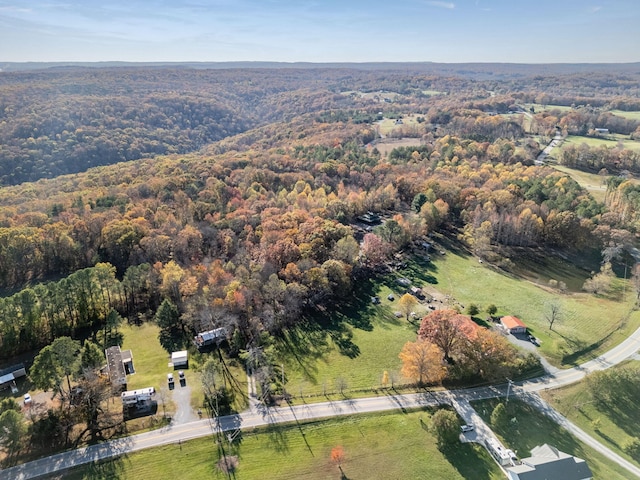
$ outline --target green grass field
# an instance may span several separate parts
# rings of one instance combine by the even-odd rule
[[[615,114],[615,115],[634,120],[640,120],[640,111],[629,111],[615,110],[611,110],[611,113]]]
[[[630,473],[575,438],[561,427],[529,405],[514,399],[507,404],[508,418],[515,418],[517,422],[511,423],[504,428],[492,427],[493,431],[499,436],[505,445],[515,451],[520,459],[529,456],[531,448],[546,443],[564,452],[585,460],[592,471],[594,479],[621,480],[630,478]],[[498,400],[494,399],[480,402],[473,402],[473,406],[485,421],[489,423],[490,415]]]
[[[277,426],[252,432],[243,432],[239,443],[232,447],[225,445],[227,452],[238,456],[239,462],[234,478],[244,480],[274,478],[283,479],[434,479],[451,480],[460,479],[491,480],[504,478],[500,470],[485,450],[477,445],[463,444],[443,453],[437,449],[435,440],[425,427],[430,417],[430,411],[405,413],[386,413],[344,417],[293,426]],[[218,449],[211,437],[134,453],[115,461],[77,469],[64,475],[64,479],[132,479],[151,478],[155,480],[176,479],[228,478],[215,467],[219,458]],[[343,446],[344,460],[341,465],[342,471],[331,460],[331,450],[337,446]]]
[[[135,374],[127,376],[127,389],[132,390],[152,386],[157,389],[167,385],[167,373],[174,370],[168,367],[170,356],[161,346],[158,339],[160,329],[155,323],[147,322],[139,326],[124,324],[120,331],[124,339],[121,347],[124,351],[131,348]]]
[[[367,322],[356,326],[349,324],[346,318],[339,328],[327,332],[319,330],[311,331],[302,326],[288,331],[279,349],[282,354],[287,380],[286,390],[294,396],[311,396],[338,395],[339,382],[343,382],[346,391],[380,388],[384,370],[395,379],[395,383],[401,381],[399,374],[401,363],[398,355],[406,341],[416,341],[416,326],[408,322],[403,318],[395,318],[389,305],[372,305],[371,312],[367,314]],[[384,287],[379,292],[386,297],[388,287]]]
[[[278,343],[279,361],[285,369],[287,393],[316,402],[324,397],[341,398],[339,385],[344,384],[344,395],[372,395],[381,385],[383,371],[387,371],[395,383],[406,383],[399,374],[401,363],[398,354],[405,342],[415,340],[419,319],[427,310],[423,304],[416,308],[417,319],[413,321],[394,317],[401,289],[394,279],[404,275],[419,287],[427,284],[450,297],[452,303],[466,306],[474,302],[483,312],[489,304],[496,304],[499,315],[515,315],[521,318],[541,341],[540,351],[554,364],[561,367],[573,366],[593,358],[616,345],[640,325],[640,313],[633,309],[634,301],[630,286],[625,292],[623,279],[616,279],[610,297],[589,295],[579,290],[597,264],[579,267],[574,260],[550,256],[514,255],[512,273],[508,274],[451,247],[446,255],[434,254],[432,263],[409,261],[408,268],[381,280],[362,282],[350,307],[329,315],[323,321],[306,323],[288,331],[284,340]],[[550,331],[544,315],[548,302],[560,301],[562,317]],[[547,287],[549,279],[565,282],[570,292],[565,294]],[[382,304],[376,306],[370,302],[370,295],[379,295]],[[397,298],[392,302],[386,299],[391,292]]]
[[[433,275],[437,280],[436,288],[454,298],[463,305],[474,303],[480,306],[482,310],[489,304],[496,304],[500,315],[512,314],[521,318],[542,341],[541,350],[552,363],[559,366],[573,366],[593,358],[619,343],[640,325],[640,313],[634,310],[634,300],[630,287],[625,295],[622,279],[618,283],[611,299],[582,293],[563,294],[545,287],[545,278],[554,278],[570,285],[581,280],[575,269],[571,269],[568,262],[548,256],[538,267],[539,283],[514,275],[510,275],[495,269],[462,252],[451,252],[446,255],[434,258]],[[550,331],[543,314],[546,304],[553,300],[560,302],[565,317]],[[571,276],[576,278],[562,277],[563,272],[569,272]],[[532,272],[533,267],[529,265],[526,272]]]
[[[640,463],[625,453],[621,447],[634,437],[638,437],[637,426],[640,422],[640,410],[635,400],[635,394],[631,388],[626,392],[620,392],[619,398],[627,400],[618,402],[617,408],[612,410],[605,407],[601,407],[594,402],[586,380],[570,386],[545,393],[544,397],[552,406],[580,427],[602,443],[622,456],[638,465]],[[631,361],[613,368],[632,370],[636,376],[640,373],[640,361]]]
[[[625,149],[640,151],[640,141],[629,140],[628,136],[616,135],[607,135],[607,138],[600,138],[568,135],[560,146],[552,152],[552,157],[559,158],[560,153],[569,146],[578,146],[585,144],[593,148],[598,147],[603,145],[610,148],[616,147],[620,142]]]
[[[526,104],[524,105],[528,112],[532,105],[535,109],[535,113],[548,112],[553,110],[557,110],[563,112],[572,111],[572,106],[552,105],[543,105],[533,103],[535,104]]]

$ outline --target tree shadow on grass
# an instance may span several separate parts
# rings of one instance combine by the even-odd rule
[[[482,446],[471,444],[456,444],[451,446],[441,447],[440,451],[447,460],[459,473],[464,478],[478,480],[491,479],[495,469],[495,463],[488,453],[482,455]]]
[[[267,446],[273,450],[278,453],[287,453],[290,451],[289,444],[288,432],[288,428],[278,425],[271,425],[266,428],[267,440]]]
[[[77,478],[97,480],[116,480],[122,478],[126,478],[125,471],[125,464],[127,460],[127,456],[122,456],[110,460],[97,463],[91,463],[79,469],[72,471],[70,475],[64,474],[59,478],[72,479]],[[82,476],[74,476],[74,473],[82,471]]]
[[[297,365],[301,370],[305,378],[314,383],[316,382],[317,368],[317,360],[323,358],[331,352],[331,346],[329,345],[327,332],[316,322],[311,320],[307,320],[298,325],[283,331],[282,335],[275,338],[277,351],[283,356],[287,363]]]

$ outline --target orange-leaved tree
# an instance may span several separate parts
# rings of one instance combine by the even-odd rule
[[[331,453],[331,461],[339,467],[340,467],[343,462],[345,458],[344,450],[342,446],[339,445],[332,448]]]
[[[469,317],[461,314],[454,310],[437,310],[432,312],[423,318],[418,334],[419,338],[425,340],[438,346],[442,352],[445,360],[450,363],[452,354],[454,353],[457,347],[462,345],[475,336],[478,327]]]
[[[420,385],[427,383],[439,383],[445,378],[447,371],[442,360],[443,356],[442,352],[438,346],[427,341],[418,339],[416,342],[407,342],[398,356],[403,361],[402,372],[403,376],[416,382]]]

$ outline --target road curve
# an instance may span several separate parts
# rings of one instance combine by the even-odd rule
[[[281,407],[267,407],[257,408],[238,414],[219,418],[220,427],[224,432],[281,423],[291,423],[329,417],[400,409],[404,410],[443,404],[451,404],[452,400],[469,401],[505,396],[508,388],[506,384],[488,387],[412,394],[389,394],[384,396]],[[209,435],[217,428],[216,419],[206,419],[175,426],[171,425],[160,429],[57,454],[0,471],[0,477],[4,480],[25,480],[47,475],[88,463],[103,460],[141,450],[184,441]],[[528,398],[542,390],[558,388],[583,379],[586,374],[598,370],[603,370],[619,363],[634,355],[640,348],[640,328],[623,342],[608,352],[580,366],[527,381],[516,383],[513,392]],[[593,447],[618,463],[640,478],[640,470],[595,440],[552,409],[546,403],[543,412],[560,422],[563,426]]]

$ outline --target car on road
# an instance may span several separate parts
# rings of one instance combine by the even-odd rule
[[[460,426],[460,429],[462,433],[466,433],[469,432],[474,431],[474,426],[469,424],[468,424]]]

